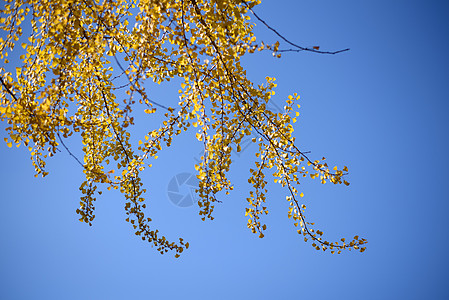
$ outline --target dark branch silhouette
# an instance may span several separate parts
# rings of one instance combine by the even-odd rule
[[[305,51],[317,53],[322,54],[336,54],[351,50],[348,48],[336,51],[321,51],[317,49],[305,47],[300,46],[290,41],[282,35],[276,30],[265,22],[262,18],[259,17],[245,1],[246,0],[242,0],[242,1],[251,13],[261,22],[269,29],[272,31],[279,37],[287,43],[296,48],[298,49],[293,49],[279,50],[275,52],[298,52]]]

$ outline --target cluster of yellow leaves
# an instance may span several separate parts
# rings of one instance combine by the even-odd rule
[[[295,146],[292,124],[298,115],[291,117],[293,104],[299,97],[295,94],[287,99],[284,113],[275,113],[267,109],[267,104],[274,93],[275,79],[267,77],[265,84],[256,86],[248,79],[240,61],[243,55],[268,48],[276,55],[279,43],[272,45],[257,45],[248,13],[249,9],[261,1],[223,0],[102,0],[7,0],[1,11],[1,29],[6,32],[6,39],[0,39],[0,58],[6,64],[8,55],[23,39],[22,47],[27,51],[20,57],[22,64],[14,75],[0,66],[0,120],[7,120],[10,140],[6,139],[8,146],[24,144],[29,147],[36,173],[45,176],[45,159],[64,148],[74,157],[63,141],[75,133],[80,134],[83,146],[84,160],[80,161],[86,178],[79,188],[83,194],[78,211],[81,221],[90,224],[94,218],[94,204],[100,183],[110,189],[119,189],[125,196],[126,221],[131,223],[137,235],[153,244],[162,254],[173,249],[177,258],[189,245],[180,238],[178,243],[170,242],[150,226],[151,218],[145,217],[144,188],[139,175],[164,146],[170,146],[173,138],[192,126],[197,130],[196,138],[204,145],[204,154],[196,167],[200,182],[198,191],[200,212],[203,220],[212,216],[217,193],[224,190],[228,193],[233,187],[226,175],[230,168],[232,148],[240,152],[242,138],[256,132],[261,137],[252,141],[258,145],[256,169],[251,171],[249,181],[255,189],[250,192],[246,213],[249,217],[248,227],[262,238],[266,225],[259,222],[260,215],[269,213],[265,203],[266,183],[264,169],[274,169],[275,180],[288,189],[291,208],[288,215],[301,225],[301,233],[314,241],[314,247],[343,249],[348,248],[364,250],[365,239],[356,238],[348,244],[329,243],[320,239],[322,231],[314,231],[305,220],[303,209],[297,201],[299,178],[306,175],[336,184],[347,182],[342,179],[346,169],[331,172],[326,164],[311,160]],[[160,128],[148,132],[136,148],[132,146],[128,126],[134,125],[133,110],[140,109],[151,115],[156,112],[156,104],[148,98],[144,81],[150,80],[160,84],[174,78],[181,78],[180,101],[177,109],[169,107]],[[23,38],[21,25],[24,21],[32,24],[28,38]],[[115,98],[119,90],[125,91],[128,96],[125,100]]]

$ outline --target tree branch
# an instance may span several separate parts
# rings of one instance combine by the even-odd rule
[[[276,52],[298,52],[305,51],[317,53],[322,54],[336,54],[351,50],[348,48],[336,51],[321,51],[317,49],[305,47],[300,46],[290,41],[282,35],[279,32],[269,25],[252,10],[246,2],[245,0],[242,0],[242,2],[255,17],[261,22],[269,29],[272,31],[279,37],[287,43],[296,48],[298,49],[295,49],[279,50]]]

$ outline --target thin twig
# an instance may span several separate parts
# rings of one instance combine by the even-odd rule
[[[16,97],[5,83],[2,77],[0,75],[0,80],[2,84],[6,90],[13,98],[16,102],[18,101],[17,97]]]
[[[127,76],[130,84],[137,90],[137,88],[132,82],[130,77],[126,73],[124,69],[118,60],[115,54],[114,57],[114,58],[116,62],[119,67]],[[156,102],[147,98],[146,98],[149,102],[155,105],[165,109],[166,110],[170,110],[167,107]]]
[[[292,42],[287,39],[276,30],[272,27],[269,25],[252,10],[246,2],[245,0],[241,0],[244,4],[253,15],[269,29],[272,31],[279,37],[287,43],[299,49],[296,49],[279,50],[276,52],[294,52],[307,51],[322,54],[335,54],[347,51],[351,50],[348,48],[336,51],[321,51],[316,49],[304,47],[298,45]]]
[[[69,154],[71,156],[80,164],[80,166],[84,168],[84,166],[80,161],[69,149],[65,144],[59,134],[58,132],[57,134],[58,138],[61,143],[66,150]]]
[[[334,52],[330,52],[320,51],[313,49],[312,50],[308,48],[303,48],[305,49],[283,49],[275,51],[278,53],[287,52],[294,52],[309,51],[318,53],[323,54],[336,54],[347,51],[351,50],[348,48],[340,50]]]

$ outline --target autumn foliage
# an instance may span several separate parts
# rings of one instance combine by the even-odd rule
[[[165,147],[169,147],[176,136],[193,127],[204,148],[200,163],[195,166],[198,173],[199,213],[202,219],[211,219],[219,191],[229,192],[234,188],[227,175],[232,161],[231,150],[241,151],[241,140],[255,132],[259,138],[251,138],[258,147],[255,164],[248,180],[252,187],[247,199],[248,228],[263,238],[266,227],[260,218],[267,213],[266,200],[267,171],[274,172],[274,181],[285,187],[289,205],[288,217],[292,219],[299,233],[317,249],[339,252],[344,249],[365,250],[366,240],[357,236],[351,241],[329,242],[321,238],[323,233],[306,220],[299,187],[300,180],[307,176],[325,182],[350,185],[343,179],[348,169],[329,168],[324,161],[313,160],[296,145],[293,133],[296,120],[299,96],[295,93],[286,99],[283,113],[271,112],[267,105],[274,93],[275,79],[268,77],[260,86],[248,79],[240,58],[257,50],[269,49],[276,56],[280,56],[278,42],[269,46],[256,42],[250,17],[252,8],[261,1],[225,0],[30,0],[8,1],[4,4],[1,14],[0,58],[4,64],[0,69],[0,119],[7,122],[9,138],[5,138],[9,147],[23,145],[29,148],[36,174],[47,175],[46,160],[58,151],[67,151],[82,167],[85,177],[80,187],[83,194],[78,211],[80,221],[91,224],[94,219],[94,203],[102,188],[117,189],[124,195],[127,218],[140,238],[149,242],[162,253],[174,249],[176,258],[189,244],[180,239],[176,242],[169,241],[153,226],[146,210],[141,174]],[[178,104],[175,108],[153,100],[148,95],[148,80],[161,84],[174,78],[181,79]],[[135,110],[142,110],[150,117],[161,110],[165,112],[165,119],[158,128],[150,129],[136,144],[132,140]],[[77,159],[64,142],[73,135],[80,135],[84,159]],[[18,47],[26,49],[13,73],[8,65],[8,55]]]

